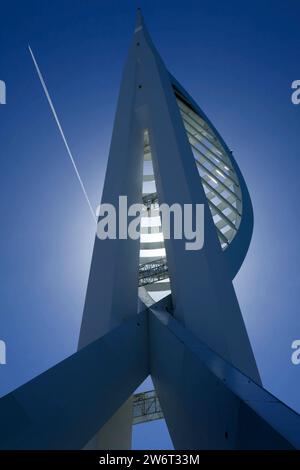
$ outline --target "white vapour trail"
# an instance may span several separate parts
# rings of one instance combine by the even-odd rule
[[[69,156],[73,166],[79,182],[82,190],[91,212],[94,220],[97,224],[97,219],[94,211],[91,204],[84,185],[79,173],[75,162],[68,144],[62,128],[56,112],[50,96],[46,85],[34,55],[30,46],[30,44],[28,47],[34,64],[41,83],[54,117],[62,138]]]

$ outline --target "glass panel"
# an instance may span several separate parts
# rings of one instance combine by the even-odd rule
[[[208,202],[218,234],[222,249],[226,249],[237,233],[241,219],[242,207],[242,201],[241,192],[237,176],[231,163],[230,156],[223,147],[215,133],[208,123],[194,111],[192,107],[181,94],[175,88],[175,94],[186,132],[197,166],[199,174]]]

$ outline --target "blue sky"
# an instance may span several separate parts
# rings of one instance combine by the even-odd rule
[[[4,394],[75,351],[77,344],[95,229],[92,219],[38,80],[27,46],[31,45],[42,70],[92,203],[96,207],[100,200],[123,64],[133,32],[137,2],[126,0],[69,0],[2,1],[0,8],[0,79],[5,80],[7,88],[7,105],[0,106],[1,216],[0,273],[1,304],[0,338],[7,342],[7,365],[0,367],[0,393]],[[299,16],[300,4],[296,1],[203,1],[139,0],[152,37],[169,69],[205,111],[234,153],[247,182],[254,206],[255,226],[251,247],[245,262],[234,283],[265,386],[277,396],[299,411],[300,366],[293,365],[290,361],[292,340],[300,338],[299,293],[299,151],[300,107],[291,103],[291,82],[300,78],[299,54],[300,44]],[[137,448],[167,448],[171,445],[163,421],[135,427],[133,445]]]

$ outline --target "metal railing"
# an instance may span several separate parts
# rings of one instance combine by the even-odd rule
[[[133,424],[138,424],[159,419],[163,419],[163,413],[157,396],[155,390],[145,392],[136,394],[135,393],[133,400]]]
[[[168,270],[167,261],[165,257],[152,261],[147,262],[139,265],[139,287],[146,286],[146,285],[156,283],[154,282],[160,281],[169,277]]]

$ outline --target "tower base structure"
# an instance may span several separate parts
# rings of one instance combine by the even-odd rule
[[[218,355],[182,326],[166,309],[168,298],[157,305],[125,321],[106,335],[87,346],[26,384],[0,399],[0,415],[2,424],[0,432],[0,449],[83,449],[97,432],[132,394],[144,379],[150,374],[154,383],[175,449],[300,449],[300,438],[299,434],[300,416],[271,394]]]

